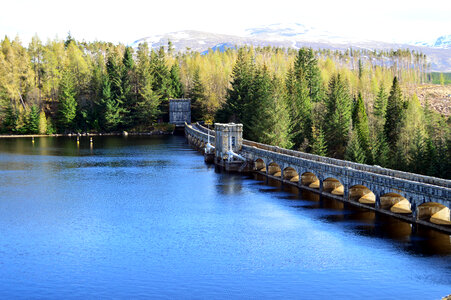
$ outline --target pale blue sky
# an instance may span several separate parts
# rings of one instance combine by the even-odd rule
[[[266,0],[255,1],[235,0],[214,1],[210,0],[144,1],[133,0],[123,1],[112,0],[108,1],[86,0],[69,1],[45,0],[2,0],[0,14],[0,36],[8,35],[14,37],[17,33],[26,44],[36,32],[42,40],[56,37],[65,38],[69,30],[76,39],[95,40],[128,43],[140,38],[155,34],[189,29],[228,34],[240,34],[247,28],[282,22],[295,22],[341,34],[375,40],[404,42],[413,41],[432,40],[441,35],[451,34],[451,0],[413,0],[409,1],[383,0],[364,1],[352,0],[323,1],[313,0],[306,1]]]

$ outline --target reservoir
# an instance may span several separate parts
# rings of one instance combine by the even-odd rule
[[[88,137],[80,137],[80,143],[73,137],[53,137],[0,139],[0,298],[131,298],[272,299],[277,298],[298,299],[351,298],[392,299],[438,299],[451,293],[451,241],[449,235],[349,205],[267,179],[259,175],[246,175],[222,172],[211,165],[205,164],[203,156],[189,147],[183,136],[149,137],[127,136],[93,137],[92,146]]]

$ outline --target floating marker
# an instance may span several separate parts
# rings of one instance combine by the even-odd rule
[[[34,141],[34,137],[32,137],[32,143],[36,142]]]

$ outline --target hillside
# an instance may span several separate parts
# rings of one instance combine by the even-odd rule
[[[172,43],[176,51],[184,51],[189,50],[202,52],[206,51],[210,48],[217,48],[224,44],[240,46],[246,45],[261,46],[272,46],[298,49],[304,47],[310,47],[317,49],[346,50],[350,48],[356,49],[375,50],[408,49],[423,53],[427,55],[430,66],[430,71],[443,72],[451,72],[451,52],[448,45],[446,36],[438,38],[439,42],[429,43],[423,43],[419,42],[420,45],[399,44],[377,41],[358,39],[344,35],[319,30],[299,24],[289,24],[287,25],[277,24],[267,26],[248,29],[242,36],[221,34],[189,30],[168,33],[141,38],[132,43],[131,46],[136,47],[143,42],[148,42],[152,48],[158,48],[161,46],[166,46],[169,39]]]

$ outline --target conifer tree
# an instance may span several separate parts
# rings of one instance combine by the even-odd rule
[[[59,107],[59,124],[60,130],[74,130],[74,122],[76,115],[77,108],[76,93],[75,88],[74,79],[71,73],[66,70],[63,74],[60,84]]]
[[[32,105],[29,113],[27,118],[27,122],[26,126],[28,133],[35,134],[39,133],[39,115],[37,107],[34,105]]]
[[[250,106],[252,91],[253,81],[255,74],[255,66],[253,63],[253,56],[246,48],[240,48],[238,51],[238,56],[232,71],[232,75],[231,88],[227,89],[226,101],[223,107],[217,112],[216,119],[221,122],[229,122],[242,123],[246,127],[249,123],[249,116],[247,112]],[[242,132],[246,138],[248,137],[247,128]]]
[[[344,158],[347,160],[359,163],[365,163],[365,153],[363,149],[362,149],[360,145],[359,140],[357,133],[353,130],[351,137],[347,146]]]
[[[152,75],[148,72],[143,79],[143,84],[139,92],[140,96],[140,100],[137,104],[137,108],[136,115],[138,124],[149,125],[147,126],[154,124],[160,113],[159,109],[160,101],[161,103],[160,97],[153,89]]]
[[[321,127],[317,128],[314,126],[312,126],[312,149],[311,153],[322,156],[326,156],[327,154],[327,146],[322,128]]]
[[[290,127],[291,129],[290,136],[295,148],[298,149],[307,141],[307,145],[311,139],[312,117],[312,105],[309,92],[307,81],[302,73],[297,79],[290,70],[287,75],[286,85],[287,87],[287,99],[290,117],[292,123]]]
[[[386,92],[382,83],[381,84],[378,93],[374,102],[374,106],[373,107],[374,111],[374,115],[381,119],[385,120],[386,111],[387,105],[387,97],[388,99]]]
[[[363,98],[359,92],[356,104],[354,110],[353,126],[357,134],[359,141],[360,146],[364,152],[366,158],[366,162],[371,163],[371,161],[368,161],[371,156],[371,153],[369,145],[369,137],[370,133],[369,130],[368,119],[365,108]]]
[[[118,65],[116,56],[112,55],[108,58],[106,67],[107,71],[108,79],[105,78],[102,89],[103,96],[107,97],[102,99],[104,106],[104,111],[105,113],[104,118],[107,131],[108,130],[116,130],[120,127],[124,120],[124,116],[127,112],[123,107],[125,97],[123,89],[122,78],[122,74],[120,66]]]
[[[101,127],[107,131],[111,131],[116,130],[119,125],[121,121],[119,102],[113,98],[110,81],[108,76],[104,76],[102,85],[102,89],[101,98],[100,102],[102,106],[102,118]]]
[[[180,76],[180,69],[178,64],[177,62],[172,65],[170,72],[170,78],[171,88],[170,97],[173,98],[181,98],[183,95],[183,90],[181,81]]]
[[[202,104],[204,100],[205,94],[205,90],[200,78],[199,69],[197,68],[194,73],[193,78],[192,87],[190,91],[189,96],[191,99],[191,111],[192,121],[201,121],[204,117],[204,108],[203,110]]]
[[[294,73],[297,78],[304,77],[307,82],[307,86],[309,90],[309,95],[312,102],[318,102],[323,101],[324,95],[322,87],[321,76],[317,60],[313,52],[312,48],[307,49],[302,47],[298,52],[294,65]]]
[[[386,120],[384,126],[384,131],[387,138],[387,141],[394,149],[399,139],[399,133],[401,132],[401,128],[404,122],[405,116],[405,105],[402,94],[397,77],[394,77],[392,87],[388,99],[386,113]]]
[[[352,100],[346,83],[342,78],[340,74],[336,74],[331,79],[329,83],[329,90],[326,105],[327,110],[325,120],[325,133],[328,141],[329,153],[334,157],[340,158],[344,157],[345,147],[349,139],[349,132],[351,123],[352,109]]]

